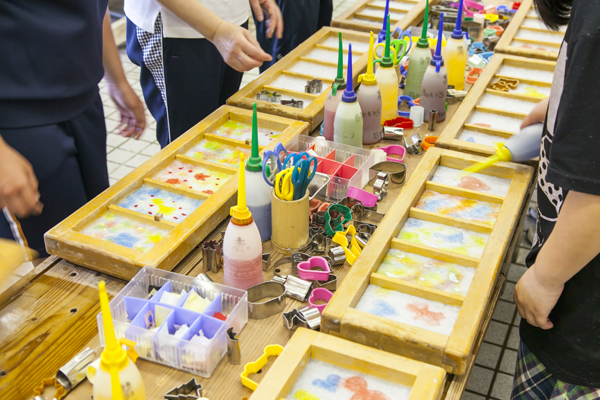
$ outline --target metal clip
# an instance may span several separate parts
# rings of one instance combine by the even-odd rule
[[[60,368],[56,375],[56,379],[65,389],[70,390],[75,387],[86,378],[86,369],[88,365],[96,359],[96,352],[92,349],[88,347],[75,356],[68,362],[64,366]]]
[[[420,137],[416,131],[412,136],[405,138],[405,143],[408,153],[413,154],[420,154],[424,151],[423,150],[420,145],[421,141]]]
[[[203,258],[204,268],[205,272],[211,272],[216,273],[222,268],[221,244],[220,242],[213,240],[207,241],[202,244]]]
[[[392,127],[384,126],[383,129],[383,139],[396,141],[400,141],[403,139],[404,135],[404,129],[399,127]]]
[[[190,381],[180,386],[174,388],[168,392],[164,395],[164,399],[169,400],[199,400],[202,396],[202,391],[203,387],[202,384],[198,383],[194,377]]]
[[[305,92],[308,93],[314,94],[318,94],[322,92],[322,80],[318,79],[312,79],[314,80],[307,81],[307,83],[305,87]]]
[[[241,352],[238,334],[233,331],[233,326],[227,330],[227,351],[228,359],[229,363],[236,365],[241,365]]]
[[[303,109],[303,101],[301,100],[296,100],[292,98],[291,100],[281,100],[281,105],[291,106],[292,107],[296,108]]]

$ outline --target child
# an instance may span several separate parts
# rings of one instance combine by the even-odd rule
[[[600,146],[600,113],[597,106],[600,93],[598,58],[600,47],[600,0],[534,0],[538,12],[547,26],[554,29],[569,23],[557,62],[550,98],[539,103],[523,123],[522,127],[545,121],[540,154],[538,185],[538,220],[533,248],[527,258],[528,269],[516,285],[514,298],[522,319],[520,329],[521,340],[512,395],[512,399],[600,399],[600,157],[597,150]]]

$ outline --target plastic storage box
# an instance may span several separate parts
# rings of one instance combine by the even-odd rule
[[[247,324],[248,316],[247,295],[245,291],[150,267],[144,267],[109,304],[112,315],[117,339],[124,337],[136,342],[135,349],[141,358],[193,373],[206,378],[210,376],[227,350],[227,331],[231,326],[236,334]],[[192,291],[196,292],[201,297],[212,302],[201,314],[181,307]],[[146,329],[148,310],[154,317],[157,305],[171,310],[157,332]],[[188,293],[181,297],[175,306],[159,302],[165,292],[182,293],[183,289]],[[174,337],[175,325],[187,324],[190,328],[181,339]],[[101,344],[105,347],[102,317],[101,312],[97,318]],[[207,339],[202,343],[190,342],[191,338],[201,331]],[[212,316],[218,312],[226,316],[225,322]],[[160,288],[150,299],[148,297],[153,288]]]
[[[370,181],[370,168],[377,163],[386,160],[386,153],[380,150],[368,150],[338,143],[314,137],[299,135],[292,139],[285,147],[290,152],[299,152],[313,150],[317,155],[318,164],[317,171],[330,177],[330,181],[320,189],[315,196],[330,201],[339,201],[346,197],[350,185],[361,189]]]

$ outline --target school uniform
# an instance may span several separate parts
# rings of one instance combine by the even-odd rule
[[[106,133],[102,104],[97,86],[104,74],[102,63],[102,25],[107,6],[107,0],[87,1],[53,0],[30,0],[26,2],[0,0],[0,104],[0,134],[6,143],[26,158],[32,165],[39,183],[40,201],[45,205],[41,215],[18,219],[4,209],[0,216],[0,237],[15,240],[38,251],[42,256],[46,254],[43,239],[44,233],[108,187],[108,173],[106,163]]]
[[[163,148],[225,103],[229,97],[239,90],[243,73],[236,71],[226,64],[215,46],[194,29],[181,20],[155,0],[126,0],[124,9],[127,19],[127,53],[131,61],[141,67],[140,82],[148,108],[156,121],[157,139]],[[203,4],[225,21],[246,27],[249,13],[249,0],[202,0]]]

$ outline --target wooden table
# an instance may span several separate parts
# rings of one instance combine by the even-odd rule
[[[98,282],[105,279],[109,295],[114,296],[125,286],[126,282],[67,262],[51,256],[0,296],[0,398],[7,400],[33,398],[32,390],[42,379],[54,376],[58,369],[87,345],[100,351],[96,318],[100,308],[98,300]],[[285,345],[293,333],[284,328],[280,314],[263,320],[250,320],[240,334],[242,365],[237,366],[229,364],[225,357],[218,366],[210,379],[198,379],[205,387],[207,396],[212,400],[239,399],[250,396],[252,392],[241,385],[239,377],[245,363],[256,360],[268,344]],[[189,380],[192,374],[142,360],[137,363],[144,379],[148,399],[158,399],[171,389]],[[202,252],[196,248],[173,271],[194,277],[203,271]],[[460,377],[449,376],[446,399],[460,399],[469,374]],[[495,293],[488,307],[487,317],[478,342],[482,340],[497,302],[503,280],[500,275]],[[91,385],[86,380],[68,395],[67,399],[90,399]],[[401,187],[390,191],[385,199],[378,204],[379,211],[385,213],[401,192]],[[505,258],[505,266],[510,265],[512,254],[520,239],[518,234],[522,228],[522,221],[516,230]],[[405,160],[408,180],[422,156],[407,154]],[[438,125],[435,134],[440,134],[457,108],[458,103],[449,105],[447,119]],[[264,242],[263,252],[271,252],[274,261],[282,257],[275,252],[270,242]],[[339,279],[343,279],[351,267],[346,264],[334,270]],[[219,238],[226,225],[225,221],[206,239]],[[287,311],[304,305],[288,298]],[[208,273],[216,282],[222,282],[222,271],[218,274]],[[422,137],[429,133],[425,124],[418,129]],[[393,143],[385,141],[372,147],[386,146]],[[257,374],[253,379],[260,383],[261,374]],[[479,344],[473,356],[473,364],[478,350]],[[527,207],[523,207],[522,220]],[[50,398],[47,390],[45,398]]]

